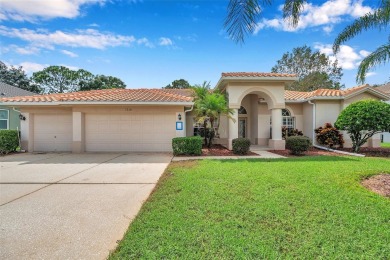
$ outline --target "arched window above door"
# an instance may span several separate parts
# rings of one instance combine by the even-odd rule
[[[246,109],[242,106],[238,109],[238,114],[241,115],[247,114],[247,113]]]

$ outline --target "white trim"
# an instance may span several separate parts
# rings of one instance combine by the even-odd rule
[[[239,77],[229,76],[227,77],[221,77],[215,86],[214,89],[219,89],[223,90],[224,88],[225,87],[221,85],[226,85],[227,83],[227,81],[250,81],[248,82],[257,81],[267,82],[272,81],[280,81],[285,83],[290,82],[294,82],[300,79],[297,77],[241,77],[243,76]]]
[[[2,106],[3,105],[8,106],[15,106],[15,105],[19,107],[22,106],[49,106],[72,105],[141,105],[158,106],[162,105],[177,106],[190,106],[194,104],[193,102],[122,102],[108,101],[110,102],[105,101],[101,102],[97,101],[85,101],[79,102],[75,101],[63,102],[50,101],[52,102],[44,101],[40,101],[42,102],[36,101],[38,102],[3,102]]]
[[[9,109],[0,109],[0,111],[7,111],[8,115],[7,122],[7,128],[3,129],[0,130],[9,130],[10,118],[10,113]],[[5,119],[0,119],[1,121],[5,121]]]

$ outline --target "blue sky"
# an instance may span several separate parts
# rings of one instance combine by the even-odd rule
[[[192,84],[200,84],[204,81],[211,81],[212,87],[216,84],[222,72],[268,72],[284,52],[305,44],[334,58],[330,48],[337,34],[354,19],[375,8],[379,1],[328,0],[312,1],[307,5],[297,28],[293,29],[283,23],[280,5],[285,1],[274,1],[273,6],[266,6],[254,34],[247,37],[245,44],[239,45],[228,39],[223,27],[228,1],[189,1],[85,0],[0,0],[0,60],[10,65],[22,66],[29,74],[50,65],[63,65],[72,68],[83,68],[93,73],[116,76],[124,81],[128,88],[161,88],[176,79],[184,78]],[[343,45],[337,57],[344,70],[342,81],[347,88],[355,86],[356,69],[360,61],[378,46],[388,41],[389,29],[385,30],[365,32]],[[366,82],[372,84],[388,82],[390,75],[390,65],[378,67],[369,73]]]

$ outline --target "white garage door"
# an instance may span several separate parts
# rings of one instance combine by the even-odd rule
[[[57,152],[68,151],[72,151],[72,114],[68,114],[46,115],[34,114],[34,151]]]
[[[175,113],[157,111],[154,113],[120,114],[86,114],[85,119],[85,129],[86,151],[171,151],[171,140],[176,136],[175,123]]]

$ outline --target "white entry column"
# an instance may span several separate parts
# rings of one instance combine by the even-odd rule
[[[233,139],[238,138],[238,110],[239,109],[235,108],[233,110],[234,113],[230,116],[233,118],[229,119],[228,120],[228,124],[229,128],[228,149],[231,150],[233,149],[232,145],[232,141]]]
[[[273,150],[284,150],[285,148],[285,140],[282,139],[282,109],[278,108],[274,108],[271,112],[272,120],[272,139],[269,140],[269,148]]]

